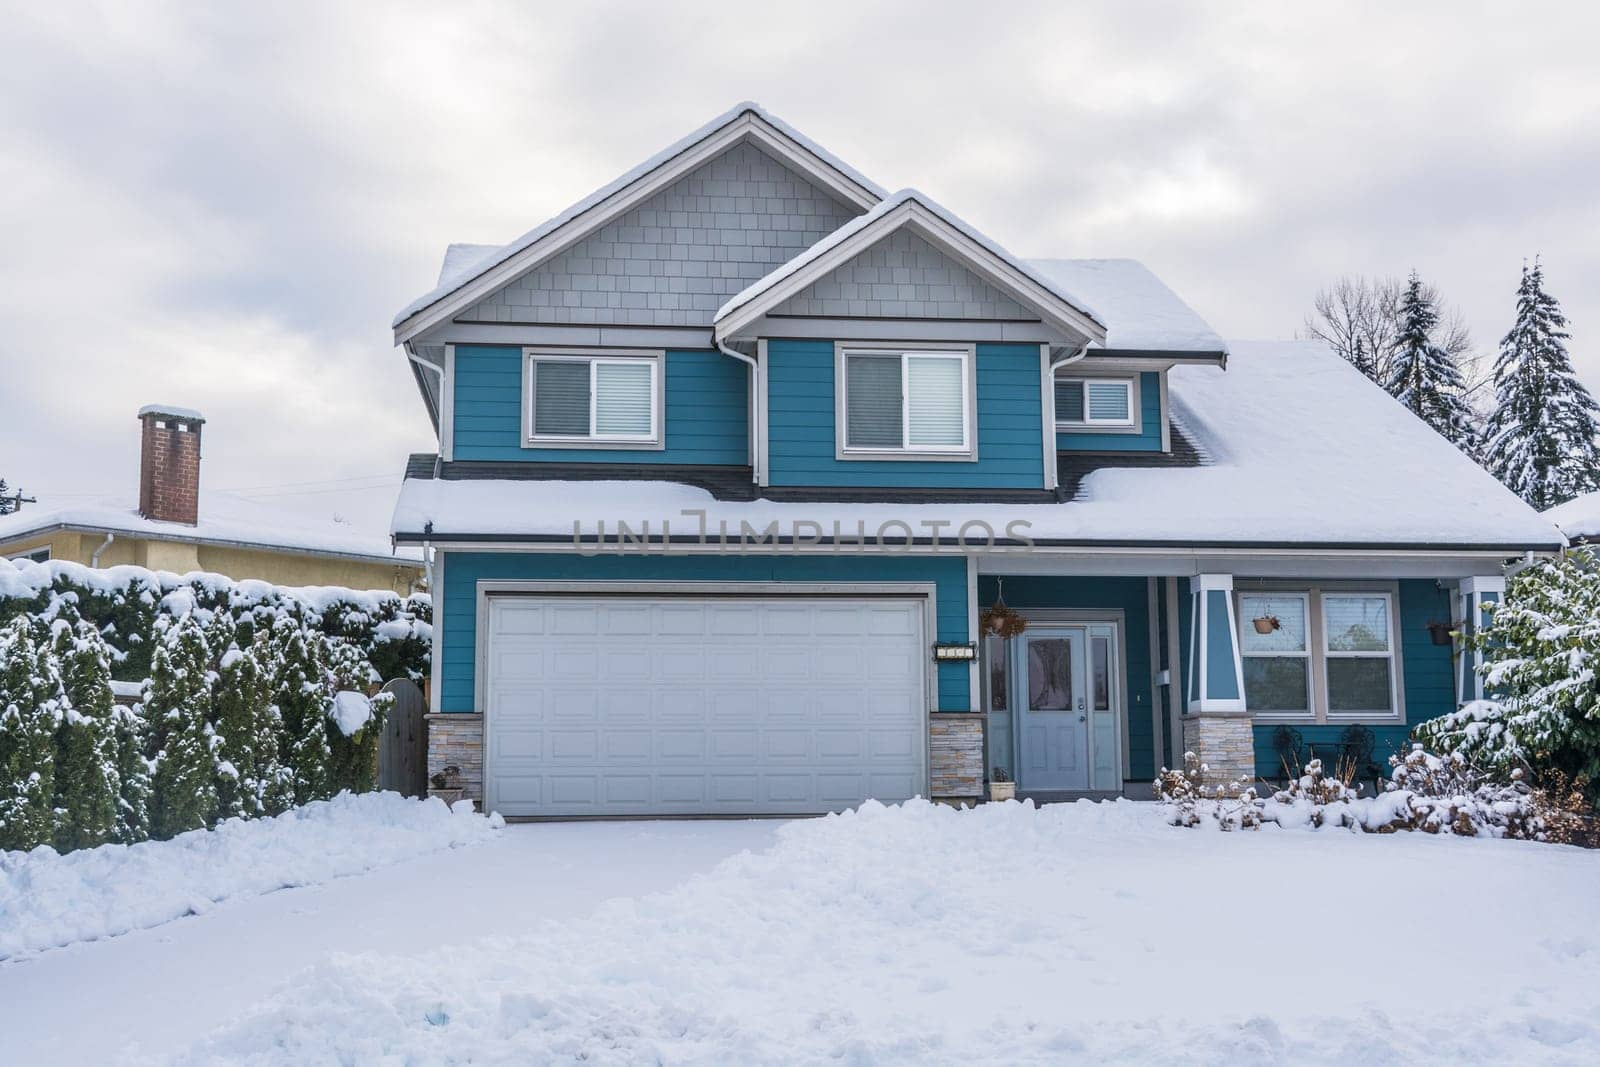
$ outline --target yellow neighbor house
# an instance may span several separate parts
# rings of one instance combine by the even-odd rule
[[[416,550],[393,550],[386,540],[366,535],[342,523],[295,516],[231,494],[210,491],[202,501],[199,491],[200,439],[204,418],[194,411],[166,405],[151,405],[141,410],[142,444],[138,500],[113,498],[62,506],[26,506],[0,518],[0,558],[70,561],[97,568],[128,564],[182,574],[197,570],[291,586],[341,586],[356,589],[386,589],[405,595],[424,586],[424,564]]]

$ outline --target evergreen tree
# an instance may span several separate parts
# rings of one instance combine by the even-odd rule
[[[1494,368],[1496,403],[1488,422],[1484,453],[1489,470],[1529,505],[1542,511],[1600,487],[1600,406],[1577,378],[1566,349],[1567,322],[1556,299],[1543,289],[1542,265],[1536,258],[1531,269],[1524,265],[1518,290],[1516,322],[1501,342]]]
[[[56,732],[65,714],[66,700],[46,635],[31,618],[19,616],[0,629],[0,849],[29,849],[52,842],[55,826],[54,801],[54,764]]]
[[[379,678],[360,648],[348,642],[329,641],[328,671],[332,705],[329,735],[332,755],[332,787],[334,791],[370,792],[378,786],[378,748],[386,715],[394,700],[393,694],[369,695]]]
[[[0,478],[0,516],[11,514],[15,507],[14,501],[5,496],[10,491],[5,479]]]
[[[68,702],[56,740],[55,805],[58,817],[54,838],[55,847],[62,852],[78,848],[93,847],[109,840],[116,826],[120,791],[117,744],[114,730],[109,649],[97,629],[79,620],[59,619],[55,624],[55,652]]]
[[[143,710],[156,744],[152,785],[151,835],[159,840],[209,825],[216,812],[214,734],[208,721],[210,699],[208,671],[210,657],[202,625],[192,613],[183,617],[154,652]]]
[[[1413,271],[1401,301],[1397,346],[1390,363],[1390,375],[1386,387],[1397,399],[1449,441],[1470,454],[1476,440],[1473,412],[1465,399],[1466,383],[1460,369],[1450,354],[1433,340],[1438,324],[1438,314],[1433,302],[1417,273]]]
[[[151,830],[152,780],[151,761],[145,756],[148,740],[148,730],[139,709],[114,705],[112,723],[115,742],[119,788],[118,805],[112,839],[121,844],[132,844],[149,839]]]
[[[276,731],[271,728],[271,710],[269,686],[253,650],[242,650],[232,644],[221,658],[213,692],[215,728],[218,736],[216,768],[219,818],[239,817],[252,818],[265,814],[270,779],[277,776],[278,760]]]
[[[286,615],[274,621],[272,632],[273,663],[272,696],[281,718],[283,735],[287,741],[284,761],[292,773],[293,800],[296,805],[330,797],[330,753],[328,726],[329,695],[326,686],[325,647],[326,640],[320,632],[303,628],[298,620]]]

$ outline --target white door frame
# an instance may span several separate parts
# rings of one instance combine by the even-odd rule
[[[937,667],[930,647],[937,634],[937,583],[928,582],[776,582],[722,581],[542,580],[483,579],[476,583],[476,629],[474,659],[474,705],[482,715],[483,790],[487,797],[491,778],[493,714],[487,705],[490,632],[490,599],[496,597],[573,597],[589,599],[609,596],[702,599],[721,597],[745,599],[858,599],[871,598],[921,602],[921,632],[923,708],[920,785],[922,797],[930,793],[931,741],[929,714],[937,710]]]

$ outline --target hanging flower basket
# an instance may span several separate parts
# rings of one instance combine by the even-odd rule
[[[1020,614],[1002,602],[999,602],[980,613],[980,629],[983,634],[997,636],[1007,640],[1021,635],[1027,629],[1027,622]]]
[[[1452,643],[1454,636],[1452,625],[1448,622],[1435,620],[1431,620],[1426,625],[1432,644],[1436,646],[1446,646]]]
[[[1276,615],[1263,615],[1252,620],[1252,624],[1257,634],[1267,635],[1281,629],[1281,621]]]

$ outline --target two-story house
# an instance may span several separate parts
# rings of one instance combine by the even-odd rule
[[[1478,692],[1472,661],[1452,638],[1500,593],[1506,560],[1561,549],[1560,533],[1334,354],[1309,343],[1227,343],[1146,268],[1129,260],[1020,259],[920,192],[890,193],[760,107],[741,104],[510,244],[450,247],[437,286],[402,310],[393,325],[439,435],[439,454],[412,457],[393,523],[397,542],[431,549],[438,598],[430,766],[460,765],[472,793],[506,816],[808,813],[920,795],[974,796],[998,769],[1030,796],[1147,795],[1158,768],[1193,750],[1220,776],[1276,775],[1282,758],[1345,752],[1380,761],[1419,722]]]

